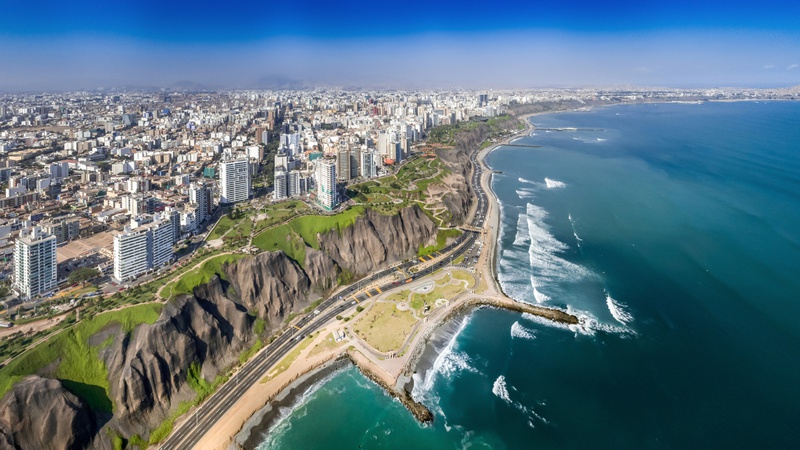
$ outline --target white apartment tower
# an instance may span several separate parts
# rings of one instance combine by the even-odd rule
[[[30,297],[53,290],[57,285],[56,237],[42,232],[37,226],[28,233],[21,234],[15,243],[14,256],[14,288],[23,296]]]
[[[287,188],[287,172],[284,167],[280,166],[281,167],[276,167],[274,172],[273,195],[275,201],[278,201],[286,199],[288,195]]]
[[[121,233],[114,236],[114,277],[119,281],[134,278],[148,270],[147,245],[147,232],[144,227],[140,227],[135,231],[128,229]]]
[[[114,278],[120,281],[132,279],[152,269],[168,263],[172,258],[172,248],[174,231],[171,219],[162,220],[157,214],[154,221],[133,229],[126,227],[125,231],[114,235]]]
[[[250,167],[248,159],[239,159],[235,160],[221,161],[219,169],[220,175],[220,203],[234,203],[247,200],[250,195],[251,188],[250,171]]]
[[[336,188],[336,159],[318,159],[316,163],[316,180],[317,202],[324,208],[328,210],[334,209],[339,204],[338,194]]]
[[[301,188],[300,177],[300,173],[295,170],[288,172],[286,180],[287,190],[287,197],[293,197],[301,195],[305,191]]]

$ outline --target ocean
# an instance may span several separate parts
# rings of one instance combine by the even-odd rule
[[[583,318],[583,326],[558,326],[534,317],[488,308],[480,309],[440,330],[415,379],[414,395],[435,413],[434,425],[421,427],[405,409],[352,368],[342,369],[314,387],[274,426],[259,449],[449,449],[499,449],[798,448],[800,444],[800,149],[800,103],[784,102],[625,105],[531,117],[536,132],[515,142],[539,147],[500,147],[486,161],[496,171],[492,185],[501,203],[501,229],[498,253],[498,277],[505,293],[519,300],[565,309]]]

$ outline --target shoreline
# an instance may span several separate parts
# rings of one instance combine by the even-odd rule
[[[433,413],[425,406],[412,398],[413,376],[420,360],[436,331],[457,317],[463,317],[482,307],[489,307],[524,313],[530,313],[557,322],[568,324],[579,324],[578,318],[564,311],[517,301],[509,297],[502,291],[496,272],[496,238],[500,221],[499,202],[491,186],[491,177],[494,172],[484,161],[485,157],[499,147],[526,136],[535,128],[529,119],[534,115],[571,111],[570,107],[565,109],[523,114],[517,117],[526,127],[522,130],[477,152],[475,162],[485,168],[480,181],[487,198],[486,222],[489,226],[483,238],[485,246],[483,260],[478,263],[475,272],[478,279],[484,279],[488,286],[485,295],[474,294],[455,303],[439,317],[427,324],[406,342],[410,347],[407,360],[397,376],[393,376],[352,345],[326,357],[323,361],[299,369],[292,381],[279,388],[276,394],[265,400],[242,422],[227,441],[228,450],[250,450],[255,448],[274,425],[280,408],[296,405],[299,398],[313,386],[349,364],[353,364],[361,374],[376,384],[398,401],[422,424],[434,421]],[[208,448],[209,443],[203,438],[195,448]]]

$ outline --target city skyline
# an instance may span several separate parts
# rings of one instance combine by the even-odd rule
[[[144,88],[268,89],[325,86],[380,88],[507,88],[617,86],[717,87],[722,86],[774,87],[800,85],[800,27],[791,19],[800,13],[800,5],[775,0],[757,5],[714,2],[697,5],[686,1],[645,5],[617,1],[599,6],[585,2],[547,3],[511,2],[500,6],[466,3],[433,3],[420,8],[379,6],[361,1],[344,5],[312,2],[273,5],[250,3],[227,9],[208,2],[135,3],[124,7],[96,2],[27,4],[19,2],[9,6],[0,21],[0,58],[6,62],[0,91],[65,90],[119,87]]]

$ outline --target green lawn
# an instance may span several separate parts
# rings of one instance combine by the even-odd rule
[[[141,323],[154,323],[159,317],[162,305],[158,304],[149,304],[130,307],[117,311],[99,314],[91,319],[81,322],[69,330],[61,333],[21,355],[6,366],[0,369],[0,398],[18,381],[30,374],[34,374],[54,362],[56,366],[52,375],[63,382],[67,389],[84,399],[94,410],[111,412],[114,407],[110,399],[108,376],[105,364],[98,357],[98,348],[92,347],[88,344],[88,339],[107,326],[114,324],[120,324],[123,331],[128,332]]]
[[[435,307],[435,301],[441,298],[450,300],[465,290],[462,283],[454,285],[449,282],[453,279],[449,276],[445,276],[444,278],[436,282],[436,287],[430,292],[426,294],[422,294],[414,293],[409,306],[420,314],[425,306]]]
[[[301,265],[303,265],[305,260],[305,244],[302,238],[291,228],[289,224],[285,224],[264,231],[253,238],[253,245],[264,251],[276,251],[281,250]]]
[[[339,231],[354,224],[357,219],[364,214],[364,207],[356,206],[336,215],[330,216],[305,216],[292,220],[289,224],[295,232],[299,234],[306,243],[313,248],[319,249],[319,244],[317,240],[317,234],[334,230]]]
[[[221,237],[232,228],[236,223],[226,215],[221,218],[216,226],[212,232],[208,235],[207,239],[210,240],[217,239]]]
[[[258,222],[256,225],[256,230],[257,232],[285,221],[296,215],[307,213],[310,209],[304,202],[297,200],[289,201],[266,206],[266,208],[258,210],[257,213],[265,213],[267,218]]]
[[[298,217],[283,225],[263,231],[253,238],[253,244],[262,250],[267,251],[283,250],[286,254],[302,264],[305,257],[305,245],[319,250],[317,235],[334,230],[339,231],[352,225],[365,211],[364,207],[356,206],[336,215],[328,216],[311,215]]]
[[[247,256],[243,254],[224,254],[209,259],[202,263],[199,267],[189,271],[184,274],[170,285],[164,288],[162,295],[165,299],[180,294],[192,294],[194,288],[210,281],[213,276],[218,275],[223,279],[227,279],[223,272],[222,267],[225,263],[234,262]]]
[[[475,277],[471,274],[463,270],[453,270],[451,273],[453,278],[458,280],[462,280],[467,282],[467,288],[472,289],[475,285]]]

